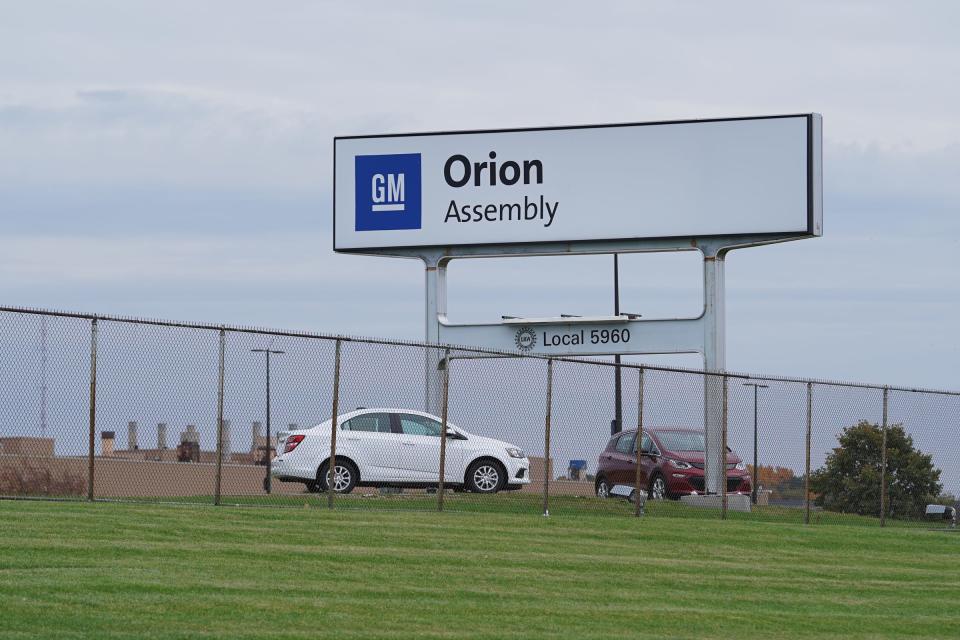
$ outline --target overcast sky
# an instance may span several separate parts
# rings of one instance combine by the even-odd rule
[[[960,389],[958,223],[960,176],[960,10],[955,3],[804,2],[800,3],[595,3],[179,2],[3,2],[0,40],[0,304],[414,338],[423,337],[423,267],[415,261],[334,255],[330,249],[333,135],[820,112],[824,123],[824,237],[733,252],[728,259],[728,369]],[[451,266],[450,311],[454,321],[566,313],[609,313],[612,303],[610,256],[462,262]],[[698,254],[625,257],[622,308],[649,317],[698,314],[702,293]]]

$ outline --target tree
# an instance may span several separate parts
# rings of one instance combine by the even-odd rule
[[[817,495],[814,503],[831,511],[869,515],[880,514],[883,436],[883,428],[862,419],[857,425],[846,428],[838,437],[839,446],[828,456],[824,466],[811,474],[811,490]],[[914,448],[913,441],[900,423],[887,427],[887,512],[890,517],[906,518],[923,516],[926,504],[936,501],[942,489],[939,479],[942,472],[932,464],[932,455],[922,453]]]

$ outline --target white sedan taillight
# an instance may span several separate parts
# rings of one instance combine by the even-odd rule
[[[292,435],[286,439],[283,454],[291,452],[302,442],[306,435]]]

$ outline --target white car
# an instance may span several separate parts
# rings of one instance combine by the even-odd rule
[[[378,408],[356,410],[339,416],[334,477],[334,491],[347,494],[358,486],[435,487],[439,480],[441,418],[424,412],[400,409]],[[512,490],[530,482],[530,464],[523,451],[509,443],[468,433],[448,422],[444,481],[447,486],[479,493],[494,493],[501,490]],[[331,425],[329,420],[308,429],[278,432],[277,450],[279,454],[272,462],[272,475],[281,481],[304,483],[309,491],[327,491]]]

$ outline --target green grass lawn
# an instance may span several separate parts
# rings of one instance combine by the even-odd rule
[[[464,510],[444,513],[318,508],[318,499],[296,509],[247,509],[226,507],[0,501],[0,638],[502,638],[793,638],[960,637],[957,607],[960,602],[960,535],[916,529],[822,525],[806,527],[773,521],[680,518],[664,512],[641,520],[559,509],[554,517]]]
[[[543,511],[543,498],[538,494],[515,492],[503,492],[493,495],[447,492],[445,496],[445,511],[456,512],[541,515]],[[401,494],[379,495],[376,490],[364,488],[347,495],[335,495],[335,506],[339,509],[384,511],[437,511],[437,496],[420,491],[408,491]],[[627,517],[634,513],[634,506],[621,499],[599,499],[593,496],[552,495],[549,500],[549,509],[552,515],[602,516]],[[327,506],[327,494],[297,494],[251,495],[223,495],[221,501],[224,506],[323,507]],[[647,501],[646,511],[649,516],[716,520],[721,518],[721,510],[689,507],[676,500],[654,501]],[[804,508],[773,506],[754,506],[751,513],[727,512],[728,519],[801,524],[804,520]],[[814,508],[811,512],[811,524],[835,524],[876,527],[880,525],[878,517],[834,513]],[[120,502],[150,502],[158,504],[177,504],[210,505],[215,501],[211,495],[166,498],[105,499]],[[886,522],[889,527],[930,527],[926,521],[891,519]]]

